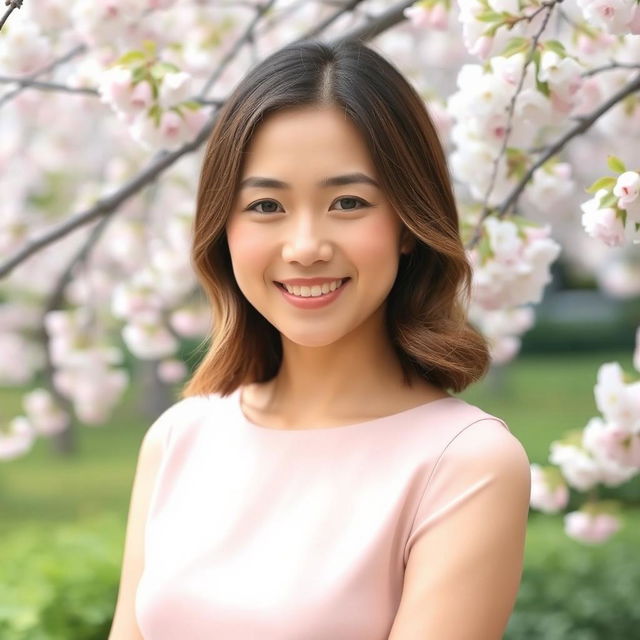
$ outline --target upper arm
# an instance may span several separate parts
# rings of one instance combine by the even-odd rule
[[[139,453],[131,495],[125,539],[121,575],[117,601],[110,633],[108,640],[143,640],[135,618],[135,597],[138,583],[142,574],[144,554],[144,532],[147,513],[151,496],[162,457],[168,425],[165,412],[153,423],[144,436]]]
[[[449,444],[438,461],[423,495],[409,541],[410,549],[405,572],[402,599],[388,640],[424,640],[431,637],[440,640],[498,640],[502,637],[514,606],[522,574],[531,482],[529,459],[520,441],[496,420],[482,420],[466,427]]]

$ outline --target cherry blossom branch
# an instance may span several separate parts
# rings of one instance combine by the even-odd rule
[[[46,66],[36,72],[22,78],[15,79],[15,82],[24,82],[28,80],[34,80],[79,55],[86,51],[86,45],[79,45],[59,58],[53,61]],[[10,100],[26,88],[25,86],[20,86],[15,89],[6,93],[0,99],[0,106],[1,106]]]
[[[0,20],[0,30],[2,29],[8,18],[11,13],[15,10],[21,8],[23,0],[5,0],[5,5],[9,7],[3,16]]]
[[[522,90],[528,67],[533,60],[538,43],[544,32],[555,7],[561,0],[553,0],[545,5],[546,13],[540,27],[533,37],[527,56],[523,65],[522,72],[517,86],[512,96],[509,104],[506,129],[502,142],[501,147],[493,162],[491,178],[483,199],[483,207],[480,215],[469,246],[472,247],[479,241],[482,231],[482,223],[487,218],[492,209],[488,206],[489,197],[494,188],[500,161],[504,157],[510,135],[511,134],[516,101]]]
[[[543,154],[527,171],[504,201],[498,208],[498,216],[503,218],[519,197],[536,170],[550,158],[559,152],[573,138],[587,131],[602,115],[629,95],[640,90],[640,73],[636,78],[620,89],[598,108],[588,115],[577,118],[578,123],[553,144],[549,146]]]
[[[20,88],[33,88],[45,91],[54,91],[75,94],[99,95],[97,89],[88,87],[71,87],[55,83],[24,78],[5,76],[0,76],[0,83],[5,84],[13,83],[19,85]]]
[[[54,383],[55,368],[51,356],[49,333],[46,329],[45,317],[48,313],[63,307],[65,288],[73,276],[74,270],[79,263],[85,261],[91,251],[112,219],[110,216],[104,216],[91,231],[83,244],[59,277],[52,291],[45,302],[41,317],[40,334],[44,357],[44,364],[43,373],[45,386],[54,398],[59,406],[64,410],[72,421],[74,414],[72,402],[58,390]],[[72,424],[53,439],[57,448],[61,451],[69,452],[72,445]]]
[[[306,33],[304,38],[312,38],[324,31],[347,11],[352,11],[365,0],[351,0],[339,6],[338,10],[329,16],[316,27]]]
[[[116,191],[110,195],[100,199],[90,208],[74,215],[38,238],[31,240],[8,260],[0,264],[0,278],[8,275],[16,266],[41,249],[67,234],[99,217],[111,214],[123,203],[140,190],[183,156],[198,149],[207,139],[217,119],[218,112],[215,111],[198,134],[194,139],[175,150],[170,152],[164,151],[156,155],[149,165]]]
[[[348,31],[333,40],[333,44],[343,41],[352,40],[370,40],[392,27],[406,20],[404,10],[414,4],[416,0],[404,0],[393,7],[369,20],[363,24]]]
[[[619,62],[612,60],[609,64],[587,70],[581,73],[581,77],[588,77],[604,72],[611,70],[620,69],[640,69],[640,64],[626,63]]]
[[[505,17],[504,21],[505,25],[510,31],[517,23],[524,21],[531,22],[536,16],[547,8],[553,9],[553,6],[563,1],[564,0],[548,0],[541,3],[539,7],[532,13],[526,15]]]
[[[205,142],[214,126],[219,112],[215,111],[194,140],[171,152],[162,152],[155,157],[148,166],[112,194],[99,200],[90,208],[71,217],[42,235],[30,241],[6,261],[0,263],[0,278],[7,276],[16,267],[35,253],[64,236],[97,218],[111,214],[121,205],[185,154],[195,151]],[[344,34],[341,38],[371,38],[404,19],[403,10],[413,2],[405,0],[396,7],[368,21],[363,25]],[[201,92],[199,99],[203,99]]]
[[[274,4],[276,0],[269,0],[264,4],[256,7],[256,13],[244,31],[239,37],[232,47],[226,52],[217,68],[205,83],[199,95],[200,98],[206,98],[207,94],[211,88],[219,78],[229,64],[236,56],[240,50],[245,44],[253,39],[253,34],[256,26],[267,11],[269,11]]]

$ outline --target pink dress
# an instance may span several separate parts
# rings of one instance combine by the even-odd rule
[[[491,484],[494,474],[481,464],[483,452],[505,447],[508,455],[517,455],[522,446],[503,421],[458,398],[446,397],[391,415],[355,424],[315,430],[279,430],[253,424],[242,412],[237,391],[225,398],[218,395],[188,397],[169,407],[150,428],[163,430],[164,454],[150,501],[145,534],[145,568],[138,586],[135,607],[138,624],[145,640],[387,640],[400,601],[404,570],[413,545],[423,532]]]

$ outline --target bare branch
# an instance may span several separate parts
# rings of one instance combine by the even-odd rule
[[[624,63],[613,60],[608,64],[598,67],[590,68],[592,69],[587,70],[580,75],[583,77],[588,77],[604,72],[611,70],[618,69],[640,69],[640,64]]]
[[[8,18],[11,13],[15,10],[21,8],[23,0],[5,0],[5,4],[9,7],[3,16],[0,20],[0,30],[2,29]]]
[[[218,67],[205,83],[199,95],[200,98],[206,98],[207,93],[219,78],[228,65],[235,57],[239,51],[245,44],[253,39],[253,33],[257,24],[264,14],[271,9],[276,0],[267,0],[264,5],[256,7],[256,13],[254,17],[247,26],[234,45],[224,56]]]
[[[86,87],[80,87],[76,88],[54,83],[28,79],[23,79],[18,77],[0,76],[0,83],[6,84],[9,83],[15,83],[21,88],[33,88],[46,91],[53,91],[76,94],[99,95],[97,89]]]
[[[79,45],[64,55],[48,64],[47,66],[29,75],[19,79],[20,81],[29,80],[34,80],[79,55],[86,51],[86,45]],[[20,86],[15,89],[4,94],[0,99],[0,107],[19,93],[26,87]]]
[[[314,38],[319,34],[323,32],[332,24],[345,13],[349,11],[352,11],[365,0],[351,0],[340,7],[331,15],[318,25],[306,33],[302,38],[297,41]]]
[[[415,0],[404,0],[395,6],[380,14],[372,18],[363,24],[343,34],[338,38],[334,39],[333,44],[342,41],[354,40],[369,41],[395,25],[401,23],[407,19],[404,13],[405,9],[415,4]]]

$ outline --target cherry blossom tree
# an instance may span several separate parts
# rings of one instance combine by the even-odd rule
[[[640,0],[299,0],[205,2],[198,0],[7,0],[0,24],[0,294],[0,385],[31,387],[23,398],[23,413],[0,424],[0,460],[27,454],[38,436],[71,442],[74,425],[105,425],[130,381],[123,361],[127,351],[138,360],[152,363],[163,382],[179,383],[188,373],[177,352],[183,339],[205,340],[212,322],[189,263],[189,239],[202,148],[230,91],[251,65],[282,46],[300,39],[362,39],[397,64],[423,96],[447,151],[461,218],[461,231],[474,271],[470,318],[489,340],[493,364],[502,365],[517,357],[522,335],[535,323],[535,308],[551,278],[549,269],[560,254],[579,269],[596,274],[601,287],[616,296],[640,296],[637,246],[640,236]],[[640,473],[640,326],[633,361],[636,372],[624,372],[617,362],[601,365],[593,394],[599,415],[551,446],[548,466],[532,464],[532,508],[552,514],[567,508],[570,487],[587,495],[581,509],[565,515],[565,532],[587,543],[604,541],[621,526],[616,503],[597,499],[597,485],[620,486]]]

